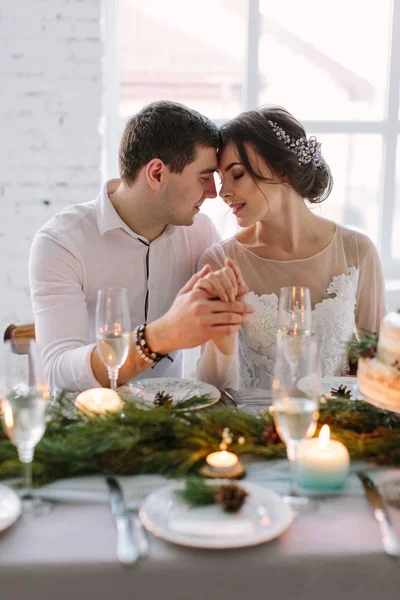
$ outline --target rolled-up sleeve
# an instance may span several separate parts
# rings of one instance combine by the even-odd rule
[[[96,344],[89,342],[89,319],[83,287],[82,269],[79,260],[72,250],[54,236],[40,231],[35,238],[30,252],[29,271],[30,286],[38,347],[41,353],[47,383],[52,389],[56,387],[73,391],[79,391],[100,385],[94,376],[91,367],[91,354]]]

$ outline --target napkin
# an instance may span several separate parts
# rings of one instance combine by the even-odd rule
[[[188,508],[186,511],[181,509],[177,514],[171,514],[168,519],[168,528],[175,533],[183,535],[219,539],[220,538],[233,538],[250,535],[254,532],[254,525],[252,521],[244,515],[240,513],[232,514],[225,513],[220,506],[210,506],[212,507],[192,508]]]
[[[263,409],[267,410],[271,403],[271,392],[260,388],[246,389],[241,389],[237,391],[229,388],[226,391],[232,396],[237,403],[238,408],[246,410],[247,409],[251,410],[254,407],[256,407],[258,411]]]
[[[61,479],[40,488],[36,492],[38,496],[47,500],[63,502],[80,503],[109,503],[109,494],[107,485],[104,477],[96,475],[72,478]],[[123,491],[126,504],[134,506],[137,502],[138,493],[142,499],[155,490],[167,484],[171,483],[171,479],[158,475],[138,475],[134,476],[120,476],[118,479]]]

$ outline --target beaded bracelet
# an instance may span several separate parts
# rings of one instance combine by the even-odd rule
[[[134,331],[134,338],[137,350],[142,359],[147,362],[152,364],[152,369],[161,360],[166,357],[173,362],[173,358],[167,354],[163,354],[157,353],[152,351],[147,342],[145,333],[146,329],[146,323],[136,327]]]

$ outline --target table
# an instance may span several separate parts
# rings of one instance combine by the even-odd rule
[[[0,534],[0,591],[2,600],[20,600],[31,598],[65,600],[142,598],[148,600],[234,600],[270,598],[275,599],[326,600],[351,599],[398,600],[400,592],[400,559],[391,559],[383,551],[378,527],[363,496],[337,496],[321,502],[317,511],[300,516],[280,538],[258,547],[225,551],[210,551],[178,547],[150,536],[150,555],[131,567],[123,567],[116,562],[116,534],[109,506],[105,504],[82,505],[57,503],[48,515],[36,518],[24,516],[8,530]],[[400,536],[400,510],[390,509],[396,531]]]

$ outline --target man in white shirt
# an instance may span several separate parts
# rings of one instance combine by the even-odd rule
[[[243,303],[208,299],[204,291],[193,289],[197,281],[208,273],[208,268],[189,280],[196,272],[199,259],[205,250],[220,239],[209,217],[198,213],[204,199],[217,197],[213,175],[217,167],[218,130],[213,123],[195,111],[171,102],[157,102],[146,107],[127,122],[119,152],[120,180],[107,181],[96,200],[71,206],[52,218],[36,235],[30,253],[30,281],[37,340],[41,352],[48,384],[70,390],[79,390],[109,384],[106,367],[102,363],[96,348],[95,311],[98,288],[127,288],[133,328],[145,322],[145,357],[133,339],[127,360],[120,370],[118,385],[130,381],[152,365],[149,376],[182,376],[182,348],[194,347],[212,339],[237,331],[251,309]],[[168,353],[175,361],[159,359]]]

